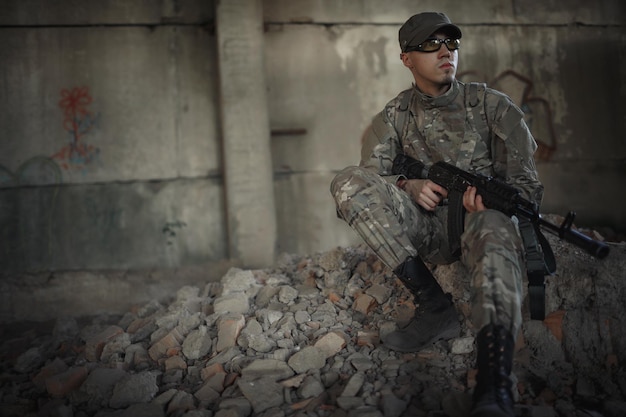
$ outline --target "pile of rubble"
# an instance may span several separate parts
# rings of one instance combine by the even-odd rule
[[[367,248],[358,246],[307,256],[284,255],[273,269],[259,270],[232,269],[218,282],[209,283],[203,288],[183,287],[167,302],[155,301],[117,317],[99,315],[87,323],[75,318],[57,319],[46,332],[27,331],[4,339],[0,348],[0,416],[116,417],[181,416],[189,417],[304,416],[467,416],[476,375],[474,330],[468,320],[469,294],[463,267],[458,264],[435,268],[435,275],[456,301],[462,326],[462,336],[413,354],[394,353],[379,343],[381,335],[394,329],[395,322],[409,319],[415,307],[411,296]],[[517,344],[514,371],[517,382],[517,413],[521,416],[595,416],[614,417],[626,415],[626,322],[621,320],[626,301],[626,245],[614,244],[610,256],[599,261],[568,245],[551,239],[560,268],[547,284],[546,312],[550,313],[543,322],[526,320]]]

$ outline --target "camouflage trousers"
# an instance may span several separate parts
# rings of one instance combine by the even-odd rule
[[[420,256],[424,261],[436,264],[445,264],[460,260],[470,273],[472,314],[471,321],[479,329],[491,323],[501,325],[509,329],[515,337],[522,323],[521,308],[523,293],[522,283],[525,270],[522,241],[517,227],[514,221],[499,211],[487,210],[466,215],[464,232],[461,237],[461,258],[456,259],[450,255],[447,231],[447,206],[440,206],[433,212],[426,211],[417,205],[406,192],[373,172],[357,167],[349,167],[338,173],[331,183],[331,192],[336,202],[338,216],[347,222],[388,267],[394,270],[410,256]]]

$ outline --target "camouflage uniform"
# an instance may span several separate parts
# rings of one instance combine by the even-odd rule
[[[383,111],[376,116],[364,138],[360,166],[346,168],[335,177],[331,185],[331,192],[336,202],[338,215],[350,225],[390,268],[394,269],[410,256],[418,255],[428,262],[442,264],[456,261],[450,254],[447,231],[447,207],[444,202],[431,213],[420,207],[396,183],[399,177],[391,174],[392,162],[396,154],[402,152],[425,163],[427,167],[442,160],[474,173],[494,176],[519,189],[524,197],[540,203],[544,189],[538,179],[533,157],[536,144],[523,119],[523,113],[507,96],[487,87],[480,113],[485,118],[488,132],[480,133],[472,113],[466,109],[467,86],[455,80],[447,93],[435,98],[422,94],[414,87],[407,120],[399,136],[395,127],[403,95],[411,92],[407,89],[386,105]],[[521,323],[522,282],[525,271],[522,242],[514,220],[497,211],[489,210],[468,214],[465,219],[465,230],[461,238],[461,260],[471,273],[472,291],[472,322],[478,329],[490,323],[503,325],[515,336]]]

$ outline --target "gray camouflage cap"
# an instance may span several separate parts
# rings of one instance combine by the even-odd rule
[[[424,12],[411,16],[402,26],[399,31],[399,41],[402,52],[406,51],[407,47],[411,46],[415,46],[422,43],[434,33],[441,30],[452,37],[460,39],[462,36],[461,30],[456,25],[452,24],[450,20],[444,13],[432,12]]]

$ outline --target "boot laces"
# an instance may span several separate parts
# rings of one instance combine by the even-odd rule
[[[507,332],[504,328],[496,329],[489,328],[487,332],[484,334],[486,355],[483,358],[483,365],[479,364],[478,387],[477,385],[476,398],[478,403],[497,403],[503,410],[511,410],[513,406],[513,400],[511,390],[512,383],[510,377],[512,358],[507,357],[512,354],[512,348]],[[507,345],[511,351],[507,353]]]
[[[510,392],[511,387],[510,370],[507,364],[507,360],[505,352],[506,338],[506,333],[502,330],[499,335],[494,335],[492,332],[488,333],[488,339],[492,339],[488,345],[489,359],[489,369],[495,373],[495,388],[499,391],[496,397],[501,406],[507,404],[511,404],[512,400]],[[494,343],[497,339],[499,343]]]

